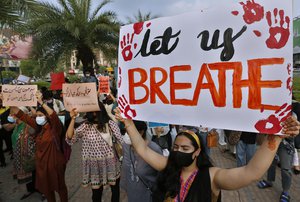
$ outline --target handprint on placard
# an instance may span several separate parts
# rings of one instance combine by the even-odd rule
[[[133,56],[133,48],[136,49],[138,44],[136,43],[133,44],[133,40],[135,35],[139,35],[143,30],[144,22],[138,22],[133,25],[133,32],[132,34],[128,33],[124,35],[120,45],[121,45],[122,52],[122,56],[124,60],[124,61],[128,61],[132,60]],[[149,27],[151,24],[151,22],[150,22],[146,24],[146,27]]]
[[[136,112],[133,108],[132,110],[127,100],[123,94],[122,97],[119,97],[118,101],[120,112],[124,114],[124,115],[127,119],[131,119],[135,117],[136,117]]]
[[[284,16],[284,10],[280,10],[279,13],[279,20],[277,19],[278,15],[278,10],[276,7],[273,12],[274,18],[274,23],[273,25],[271,13],[269,10],[266,14],[266,18],[269,26],[269,33],[270,35],[266,42],[267,47],[271,49],[279,49],[285,46],[289,39],[290,35],[290,29],[289,31],[290,25],[290,20],[289,16]],[[277,35],[280,35],[279,40],[276,39]],[[284,27],[284,25],[286,22],[286,27]]]
[[[243,7],[244,11],[243,20],[244,18],[245,23],[250,24],[255,23],[253,22],[258,22],[262,20],[264,16],[264,7],[257,3],[253,0],[247,0],[246,5],[244,2],[240,2],[240,3]],[[236,12],[231,12],[235,15],[237,15]]]
[[[261,133],[268,134],[275,134],[280,132],[282,128],[281,123],[285,121],[291,113],[291,109],[292,107],[286,103],[282,105],[279,110],[276,111],[275,114],[270,115],[267,119],[260,120],[256,123],[254,127]]]
[[[118,88],[120,88],[122,83],[122,72],[121,67],[118,67]]]
[[[134,34],[138,34],[137,35],[141,33],[143,29],[144,22],[138,22],[133,25],[134,33]]]
[[[121,45],[122,53],[122,54],[124,61],[129,61],[131,60],[133,56],[132,49],[132,44],[134,37],[134,33],[130,35],[128,32],[127,35],[124,35],[120,45]],[[136,49],[136,44],[134,45],[135,47]]]
[[[134,32],[134,34],[139,35],[143,30],[144,26],[144,22],[137,22],[139,23],[135,23],[133,26]],[[149,27],[151,24],[151,22],[150,22],[146,24],[146,27]]]

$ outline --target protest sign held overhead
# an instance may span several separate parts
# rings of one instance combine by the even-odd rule
[[[110,89],[109,80],[109,76],[100,76],[98,77],[99,83],[99,88],[98,92],[101,94],[109,94]]]
[[[280,123],[285,120],[291,111],[292,71],[292,4],[291,0],[284,1],[280,0],[268,1],[259,0],[255,1],[246,1],[231,3],[202,11],[183,14],[178,16],[161,18],[124,26],[120,29],[118,84],[119,106],[124,116],[128,118],[166,123],[200,126],[266,133],[280,133],[281,129]]]
[[[61,73],[51,73],[51,84],[50,89],[53,90],[62,90],[62,86],[64,82],[65,84],[65,79],[64,72],[59,72]]]
[[[37,85],[3,85],[2,87],[3,101],[3,106],[18,106],[16,107],[25,106],[37,106],[36,94],[37,90]]]
[[[21,82],[23,84],[28,84],[30,81],[30,77],[23,75],[19,75],[17,79],[17,82]]]
[[[98,98],[97,94],[96,85],[95,83],[80,83],[76,84],[63,84],[63,89],[62,91],[63,95],[64,105],[67,111],[70,111],[75,108],[79,112],[84,112],[99,111]]]

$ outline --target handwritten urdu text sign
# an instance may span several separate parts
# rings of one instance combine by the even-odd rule
[[[99,83],[99,88],[98,92],[101,94],[109,94],[110,87],[109,84],[109,76],[100,76],[98,77]]]
[[[37,90],[37,85],[4,85],[2,86],[3,100],[3,106],[18,106],[16,107],[25,106],[37,106],[36,94]]]
[[[242,2],[230,3],[206,10],[172,17],[161,18],[122,27],[120,31],[118,91],[119,97],[119,106],[124,115],[128,118],[166,123],[198,126],[201,125],[214,128],[219,128],[275,134],[281,131],[280,123],[286,119],[291,110],[292,72],[292,0],[275,0],[271,1],[257,0],[243,0]]]
[[[62,88],[63,95],[64,105],[67,111],[71,111],[72,109],[76,108],[78,112],[86,112],[99,111],[98,99],[97,94],[96,87],[96,83],[79,83],[77,84],[63,84],[63,90]]]

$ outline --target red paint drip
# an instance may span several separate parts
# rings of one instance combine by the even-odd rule
[[[257,37],[261,37],[261,35],[262,35],[260,31],[256,30],[253,31],[254,33]]]
[[[239,11],[232,11],[231,13],[235,16],[237,16],[239,13]]]

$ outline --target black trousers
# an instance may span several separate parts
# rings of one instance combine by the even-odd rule
[[[120,187],[119,189],[120,178],[118,179],[117,180],[115,185],[111,185],[110,187],[111,187],[112,196],[111,198],[111,202],[119,202],[120,196]],[[102,195],[103,191],[103,186],[102,186],[98,189],[92,189],[92,201],[95,202],[101,202]]]
[[[26,184],[27,191],[31,193],[35,192],[36,191],[35,186],[36,172],[34,171],[32,171],[32,181]]]
[[[12,133],[8,134],[5,134],[3,137],[4,140],[6,145],[6,149],[9,151],[12,151],[12,138],[11,140]]]
[[[3,150],[3,134],[0,134],[0,162],[1,164],[5,164],[5,158]]]

